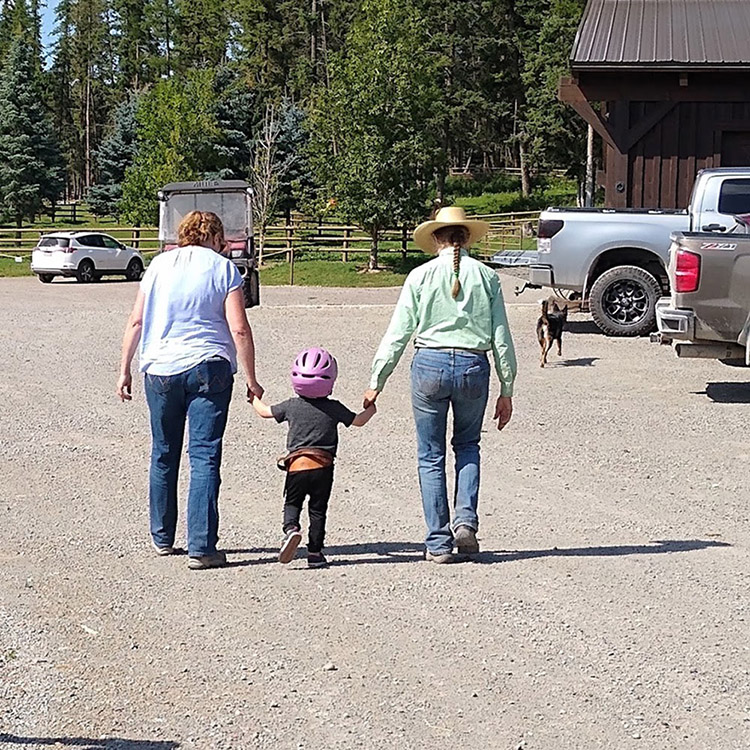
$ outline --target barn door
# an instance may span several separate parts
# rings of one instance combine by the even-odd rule
[[[723,131],[721,138],[721,167],[750,167],[750,131]]]

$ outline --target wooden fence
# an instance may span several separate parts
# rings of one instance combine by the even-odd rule
[[[297,217],[288,222],[267,227],[262,260],[288,260],[309,253],[337,255],[345,262],[355,258],[360,259],[370,251],[370,238],[358,226],[333,223],[319,223]],[[480,254],[487,257],[501,250],[530,249],[539,211],[476,216],[490,223],[490,233],[479,245]],[[76,232],[103,232],[126,244],[146,253],[158,251],[158,230],[153,227],[91,227],[76,228]],[[42,236],[51,233],[53,229],[24,229],[0,228],[0,254],[22,256],[31,252]],[[384,231],[379,252],[408,254],[421,252],[411,240],[411,226]],[[256,244],[260,238],[256,231]]]

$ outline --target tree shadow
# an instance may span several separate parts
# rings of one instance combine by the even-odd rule
[[[56,746],[80,748],[84,750],[175,750],[180,747],[180,743],[173,741],[145,740],[134,740],[114,737],[110,738],[100,739],[77,737],[23,737],[6,733],[0,733],[0,742],[21,746]]]
[[[693,395],[705,395],[715,403],[742,404],[750,403],[750,383],[740,382],[719,382],[707,384],[705,391],[693,392]]]
[[[538,558],[557,557],[611,557],[650,554],[657,554],[689,552],[711,548],[721,548],[732,547],[730,543],[714,540],[696,540],[658,540],[644,544],[582,547],[576,548],[557,548],[533,550],[510,550],[481,552],[474,558],[476,562],[485,563],[504,563]]]

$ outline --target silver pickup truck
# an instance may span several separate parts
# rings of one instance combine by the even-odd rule
[[[672,239],[668,272],[672,289],[671,296],[659,301],[656,308],[658,333],[651,336],[653,340],[666,345],[674,343],[677,356],[687,358],[715,358],[730,364],[750,365],[750,235],[731,235],[717,240],[716,236],[708,233],[676,233]]]
[[[688,210],[600,209],[551,208],[540,214],[536,258],[529,266],[529,286],[550,287],[567,298],[580,300],[583,311],[589,309],[596,324],[606,334],[616,336],[642,335],[654,330],[656,304],[661,296],[669,292],[669,283],[666,269],[671,235],[675,232],[696,231],[714,233],[747,232],[747,226],[737,222],[735,215],[750,214],[750,167],[707,169],[698,173]]]

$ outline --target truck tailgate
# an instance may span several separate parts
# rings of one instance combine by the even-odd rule
[[[673,308],[693,310],[695,317],[695,339],[746,343],[743,336],[750,312],[750,235],[728,235],[718,240],[715,233],[676,233],[673,238],[674,243],[670,254],[669,273],[672,290],[672,304]],[[687,253],[699,259],[699,273],[697,290],[690,292],[681,292],[678,279],[680,263],[684,264],[685,256],[680,260],[680,253]],[[694,259],[688,259],[694,264]]]

